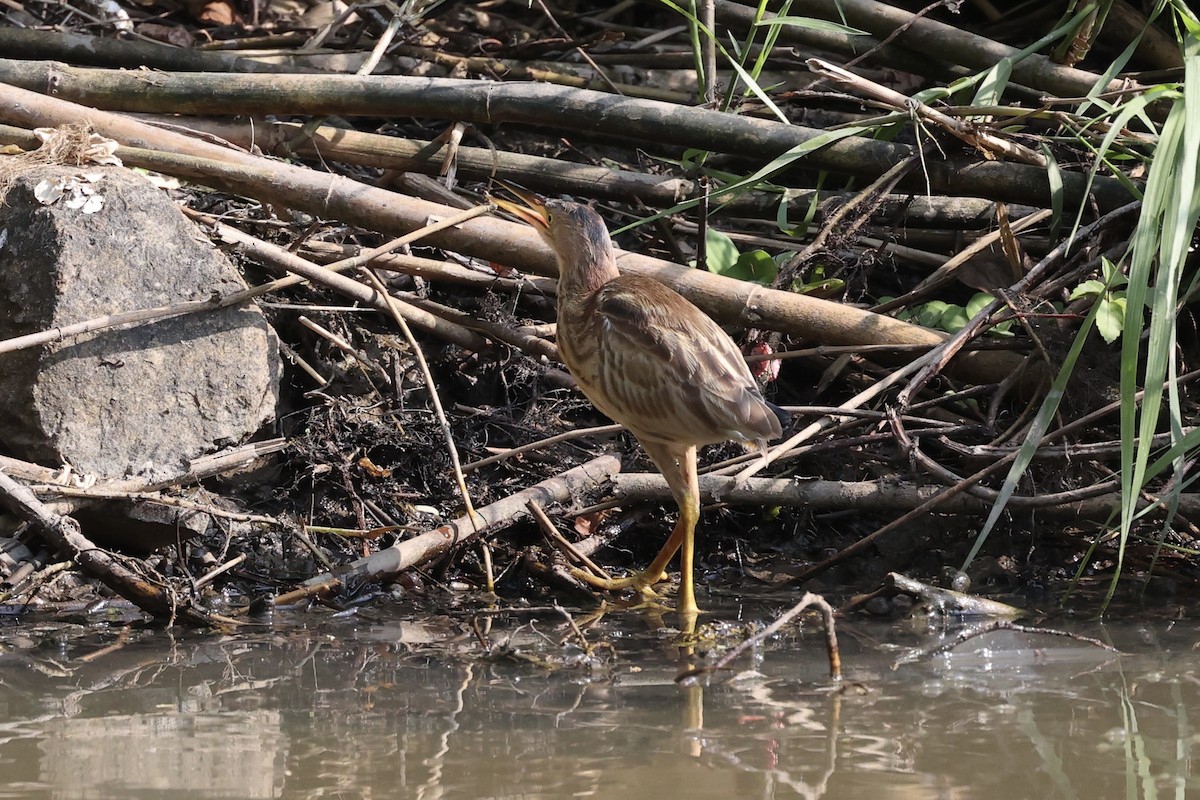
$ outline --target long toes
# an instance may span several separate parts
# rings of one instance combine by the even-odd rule
[[[594,587],[609,591],[618,591],[628,589],[635,589],[644,593],[648,592],[653,595],[652,585],[667,578],[665,573],[655,577],[647,576],[644,572],[625,578],[613,578],[607,579],[598,577],[585,571],[573,568],[570,573],[575,577]]]

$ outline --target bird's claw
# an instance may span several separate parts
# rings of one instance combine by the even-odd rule
[[[645,571],[626,578],[603,578],[575,567],[571,571],[572,576],[596,588],[608,591],[619,591],[627,589],[634,589],[649,597],[659,597],[652,588],[653,584],[667,579],[666,573],[661,573],[656,576],[649,576]]]

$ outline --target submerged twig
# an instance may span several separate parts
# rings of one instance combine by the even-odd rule
[[[747,650],[773,635],[802,612],[814,607],[820,614],[824,623],[825,640],[830,671],[830,681],[837,684],[841,679],[841,659],[836,634],[833,609],[823,597],[807,591],[798,603],[761,631],[747,639],[731,650],[711,666],[703,666],[687,669],[676,676],[675,681],[678,683],[709,672],[728,669],[730,664]]]
[[[895,661],[896,666],[945,653],[974,638],[999,631],[1010,631],[1029,634],[1063,637],[1090,645],[1115,654],[1121,654],[1120,650],[1098,639],[1059,629],[1044,628],[1019,624],[1006,619],[997,619],[982,624],[969,626],[957,632],[954,636],[931,647],[917,650]]]

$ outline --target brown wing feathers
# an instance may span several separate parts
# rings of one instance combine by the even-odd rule
[[[758,387],[733,342],[710,318],[681,296],[656,281],[638,276],[623,276],[610,281],[596,293],[594,328],[602,372],[598,377],[609,400],[610,411],[623,417],[620,421],[644,433],[705,443],[734,438],[753,440],[776,438],[781,432],[780,420],[762,397]]]

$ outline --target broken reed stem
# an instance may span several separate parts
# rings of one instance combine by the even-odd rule
[[[848,87],[855,94],[878,101],[899,111],[915,115],[923,120],[937,125],[969,145],[981,150],[993,152],[1006,159],[1045,168],[1048,162],[1043,154],[945,114],[927,105],[835,65],[817,58],[810,58],[805,63],[813,72]]]
[[[332,593],[346,585],[359,586],[367,582],[386,580],[443,555],[452,548],[489,528],[511,523],[529,514],[527,503],[532,499],[542,505],[568,503],[583,493],[596,487],[620,471],[620,461],[616,456],[603,455],[477,510],[477,514],[485,527],[477,529],[474,521],[464,517],[452,521],[334,571],[309,579],[301,588],[276,597],[274,605],[282,605]]]
[[[245,552],[238,556],[211,570],[195,581],[195,587],[198,588],[212,581],[220,575],[230,570],[244,562],[249,557]]]

